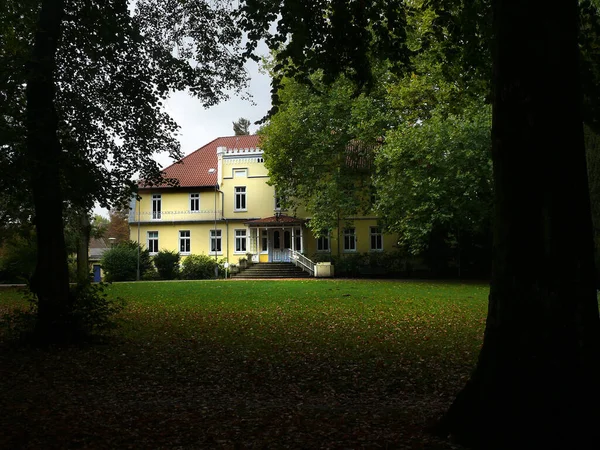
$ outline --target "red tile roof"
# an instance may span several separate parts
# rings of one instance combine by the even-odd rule
[[[304,224],[306,220],[284,215],[283,215],[269,217],[251,220],[245,223],[250,226],[264,226],[271,225],[269,226],[278,225],[297,225]]]
[[[217,172],[209,173],[209,169],[213,168],[217,170],[217,147],[227,147],[228,150],[239,149],[257,149],[259,144],[259,136],[255,135],[244,135],[240,136],[222,137],[217,138],[186,156],[179,161],[164,169],[164,177],[178,179],[180,187],[213,187],[217,182]]]

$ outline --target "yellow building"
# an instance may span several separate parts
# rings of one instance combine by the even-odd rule
[[[140,242],[154,254],[163,249],[176,250],[183,256],[191,254],[207,254],[234,264],[249,254],[253,262],[276,262],[289,261],[300,253],[309,257],[317,253],[348,254],[391,250],[397,241],[391,236],[381,234],[376,217],[358,217],[351,220],[352,226],[332,231],[329,235],[316,238],[307,226],[310,217],[298,210],[296,217],[290,217],[280,210],[273,186],[267,185],[268,177],[258,136],[235,136],[218,138],[165,169],[165,177],[178,180],[178,186],[144,187],[138,192],[142,200],[132,202],[129,221],[132,240]]]

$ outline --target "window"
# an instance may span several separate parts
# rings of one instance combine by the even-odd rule
[[[246,251],[246,246],[247,242],[246,235],[246,230],[244,229],[242,230],[235,230],[235,253],[245,253]]]
[[[274,207],[275,211],[280,211],[281,209],[281,197],[277,195],[276,195],[274,199]]]
[[[191,193],[190,196],[190,212],[199,212],[200,210],[200,194],[198,193]]]
[[[236,178],[243,178],[247,177],[247,169],[233,169],[233,177]]]
[[[291,232],[287,230],[285,230],[284,233],[284,248],[288,249],[291,248]]]
[[[322,252],[329,252],[330,250],[330,239],[328,230],[322,230],[321,233],[320,237],[317,238],[317,251]]]
[[[370,227],[370,250],[373,251],[383,251],[382,235],[381,231],[379,227]]]
[[[152,219],[155,220],[160,220],[161,218],[161,195],[159,194],[156,194],[152,195]]]
[[[344,231],[344,251],[349,251],[347,252],[356,251],[356,239],[355,228],[345,228]]]
[[[302,241],[301,230],[300,228],[296,228],[294,232],[294,238],[295,242],[294,243],[294,247],[295,251],[302,252]]]
[[[280,249],[281,247],[280,236],[280,232],[277,230],[276,229],[273,233],[273,248],[276,249]]]
[[[222,237],[221,230],[217,229],[217,230],[212,229],[214,230],[210,230],[210,248],[212,253],[216,252],[219,253],[222,251]]]
[[[154,254],[158,253],[159,244],[158,241],[158,231],[148,231],[147,234],[147,246],[150,254]]]
[[[240,187],[235,187],[235,196],[234,200],[235,202],[234,207],[234,211],[246,211],[246,188],[247,187],[244,186]]]
[[[183,254],[189,254],[190,252],[191,246],[190,231],[188,230],[183,230],[179,232],[179,252]]]
[[[261,233],[261,251],[263,252],[267,252],[268,250],[268,231],[266,230],[262,230]]]

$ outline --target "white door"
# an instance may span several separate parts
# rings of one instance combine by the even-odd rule
[[[269,253],[269,262],[279,262],[283,261],[283,247],[282,230],[270,230]]]

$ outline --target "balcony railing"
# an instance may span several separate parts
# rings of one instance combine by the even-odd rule
[[[201,210],[199,211],[180,211],[140,212],[130,211],[129,218],[129,224],[140,222],[180,222],[207,221],[220,220],[222,216],[222,210]]]

